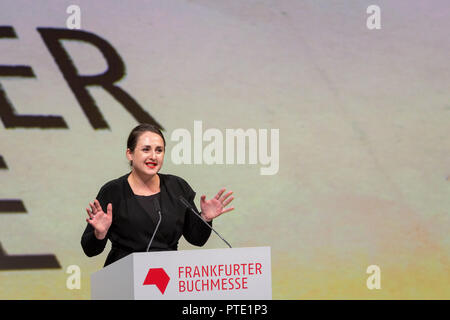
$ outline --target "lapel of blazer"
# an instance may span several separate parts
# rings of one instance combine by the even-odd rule
[[[173,196],[170,194],[166,184],[166,180],[164,175],[163,174],[159,174],[160,180],[160,193],[161,191],[160,198],[160,205],[162,216],[166,212],[170,212],[172,208],[171,209],[170,204],[174,201],[170,198]]]

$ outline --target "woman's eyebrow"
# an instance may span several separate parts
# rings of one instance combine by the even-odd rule
[[[147,147],[151,148],[153,146],[149,145],[143,145],[142,148],[146,148]],[[158,147],[162,148],[164,146],[160,145],[156,145],[155,148],[159,148]]]

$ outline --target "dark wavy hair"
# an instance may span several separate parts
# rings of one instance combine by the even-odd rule
[[[158,134],[162,139],[164,143],[164,149],[166,146],[166,142],[163,134],[160,129],[156,126],[151,124],[143,123],[144,124],[140,124],[134,128],[133,128],[128,137],[127,144],[127,148],[134,152],[135,149],[139,138],[142,134],[149,131]],[[132,166],[132,161],[130,161],[130,166]]]

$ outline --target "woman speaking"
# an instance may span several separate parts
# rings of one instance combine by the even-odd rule
[[[155,126],[148,124],[140,124],[132,130],[128,138],[126,154],[131,166],[131,172],[124,175],[103,185],[93,203],[89,203],[90,208],[86,208],[88,216],[87,225],[81,239],[81,245],[86,255],[91,257],[102,253],[109,238],[112,245],[104,266],[108,265],[134,252],[170,250],[177,250],[179,238],[183,235],[188,242],[194,245],[200,246],[204,245],[210,236],[211,230],[203,221],[179,201],[180,196],[186,199],[193,208],[197,209],[194,203],[195,193],[186,181],[179,177],[172,175],[159,173],[164,161],[165,147],[165,140],[161,131]],[[226,193],[224,188],[218,192],[214,198],[207,200],[205,194],[200,197],[201,218],[211,225],[213,219],[226,212],[233,211],[233,207],[225,208],[233,200],[232,191]]]

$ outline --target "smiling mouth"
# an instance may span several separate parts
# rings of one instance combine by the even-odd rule
[[[147,161],[146,166],[150,168],[155,168],[157,164],[153,162],[148,162]]]

